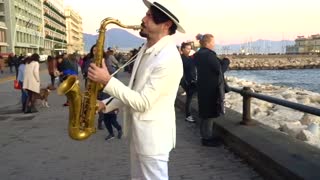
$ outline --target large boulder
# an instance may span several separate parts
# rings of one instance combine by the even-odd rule
[[[305,113],[301,119],[300,120],[301,124],[306,125],[308,125],[312,123],[320,124],[320,117],[318,116],[313,115]]]

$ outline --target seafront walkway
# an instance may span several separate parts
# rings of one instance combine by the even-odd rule
[[[71,180],[75,179],[84,180],[98,180],[102,179],[111,180],[128,180],[130,175],[129,166],[129,156],[128,143],[126,139],[113,139],[109,141],[103,140],[107,134],[106,130],[100,130],[88,139],[84,141],[76,141],[69,139],[67,131],[69,108],[61,106],[66,101],[66,97],[57,95],[56,91],[52,91],[49,97],[49,108],[41,107],[40,101],[38,104],[39,113],[29,114],[24,114],[20,112],[20,107],[19,103],[20,91],[13,89],[12,74],[6,76],[0,76],[0,124],[1,128],[0,133],[0,179],[9,180]],[[195,124],[191,124],[184,121],[184,113],[177,108],[176,110],[177,122],[177,146],[171,153],[169,165],[170,180],[258,180],[263,179],[253,168],[232,152],[226,146],[216,147],[205,147],[201,146],[199,132]],[[47,86],[50,81],[46,70],[41,70],[41,82],[43,87]],[[118,78],[127,83],[129,76],[125,73],[121,73]],[[44,69],[44,65],[40,65]],[[121,116],[119,120],[121,124]]]

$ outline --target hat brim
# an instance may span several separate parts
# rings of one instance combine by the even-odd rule
[[[165,11],[160,7],[153,3],[148,0],[143,0],[144,4],[149,8],[152,6],[154,6],[160,10],[165,14],[176,24],[177,28],[178,31],[182,33],[185,33],[185,31],[183,27],[179,24],[179,22],[168,13]]]

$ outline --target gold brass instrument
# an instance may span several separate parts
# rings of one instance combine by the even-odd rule
[[[76,76],[70,76],[60,84],[57,90],[58,94],[62,95],[65,94],[68,100],[69,104],[69,122],[68,127],[69,135],[72,139],[77,140],[83,140],[88,138],[92,134],[96,132],[95,123],[95,117],[96,111],[98,107],[97,102],[97,96],[99,91],[103,88],[101,84],[92,81],[88,79],[86,88],[84,94],[82,94],[80,88],[79,81]],[[141,25],[134,25],[130,26],[124,25],[118,20],[113,18],[105,18],[101,23],[99,31],[99,34],[96,45],[97,51],[94,57],[94,62],[97,66],[102,67],[102,63],[103,57],[105,36],[106,26],[109,24],[115,24],[123,28],[138,30],[141,29]]]

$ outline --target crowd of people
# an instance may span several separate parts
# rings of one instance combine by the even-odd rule
[[[9,73],[15,73],[16,79],[18,75],[18,69],[20,64],[25,57],[25,56],[21,55],[23,54],[19,55],[19,56],[13,53],[10,53],[6,58],[1,55],[0,56],[0,73],[3,74],[5,73],[5,70],[6,64],[9,68]],[[5,59],[7,59],[7,62],[5,62]]]
[[[19,88],[21,92],[21,111],[24,113],[34,113],[38,112],[36,105],[36,101],[41,95],[41,90],[44,89],[51,91],[56,89],[59,84],[65,80],[68,76],[73,75],[78,76],[78,78],[83,78],[86,83],[89,65],[93,62],[93,59],[96,52],[95,44],[87,55],[69,54],[64,53],[54,56],[48,56],[46,63],[49,76],[50,76],[50,83],[45,87],[41,84],[40,73],[40,64],[39,62],[40,58],[39,54],[35,53],[30,55],[21,55],[18,57],[10,54],[7,61],[9,73],[16,73],[16,79],[19,84]],[[113,132],[113,127],[118,130],[117,138],[122,138],[122,130],[121,126],[117,121],[117,110],[114,111],[106,114],[102,113],[99,113],[98,124],[98,129],[104,129],[102,123],[104,123],[108,133],[105,140],[110,140],[115,136]],[[115,49],[109,48],[104,54],[105,63],[110,72],[114,72],[119,66],[119,61],[115,56]],[[4,59],[1,55],[0,58],[0,72],[4,73],[5,64]],[[101,91],[98,95],[97,99],[103,99],[108,97],[109,95]],[[63,106],[69,106],[67,99]]]
[[[88,69],[90,64],[94,62],[94,58],[97,50],[96,45],[93,45],[90,50],[90,51],[87,55],[69,54],[70,55],[65,54],[57,56],[54,58],[50,56],[48,58],[48,71],[51,78],[51,89],[56,89],[55,84],[55,79],[59,78],[58,83],[61,83],[71,75],[75,75],[79,78],[83,78],[85,83],[83,84],[87,87],[88,77]],[[104,140],[109,140],[114,138],[115,136],[113,131],[113,127],[117,129],[118,133],[116,138],[121,139],[122,135],[122,129],[120,125],[117,120],[117,110],[107,113],[98,113],[98,125],[96,129],[103,130],[103,122],[108,132],[108,134]],[[115,49],[109,47],[105,53],[104,51],[104,62],[110,72],[114,72],[119,66],[119,60],[116,59],[115,54]],[[104,99],[110,96],[102,91],[98,93],[97,99]],[[63,105],[65,106],[69,106],[68,99]]]

